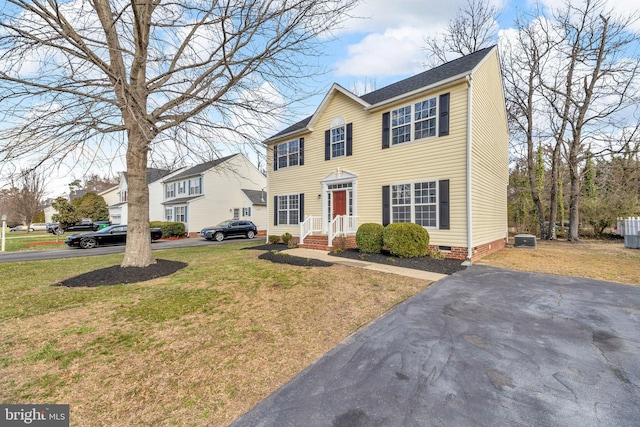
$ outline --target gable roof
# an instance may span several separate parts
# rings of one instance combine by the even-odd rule
[[[342,93],[347,92],[350,97],[359,99],[361,104],[368,109],[427,87],[443,83],[450,80],[459,78],[471,72],[495,49],[495,45],[459,58],[413,76],[358,97],[342,88],[335,83],[314,114],[288,127],[269,138],[265,142],[306,129],[313,120],[322,110],[326,100],[338,87]]]
[[[244,193],[249,199],[253,205],[261,205],[266,206],[266,192],[264,192],[259,190],[241,189]]]
[[[231,155],[214,160],[199,164],[187,169],[184,171],[176,175],[169,178],[166,182],[173,181],[185,178],[199,175],[223,163],[239,154],[235,154]]]

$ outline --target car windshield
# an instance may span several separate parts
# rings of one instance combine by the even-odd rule
[[[121,225],[111,225],[113,226],[106,227],[96,232],[97,233],[103,234],[107,234],[111,232],[111,231],[126,232],[126,224],[125,226]]]
[[[216,227],[222,227],[220,228],[226,227],[230,224],[231,220],[226,220],[217,224]]]

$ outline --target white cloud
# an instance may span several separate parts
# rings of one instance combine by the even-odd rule
[[[337,74],[343,76],[386,76],[416,73],[423,70],[424,53],[422,52],[424,32],[423,28],[409,27],[386,30],[383,34],[377,33],[369,34],[358,43],[348,47],[348,57],[337,64]]]

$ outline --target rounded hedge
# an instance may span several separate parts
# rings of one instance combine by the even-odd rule
[[[419,225],[414,223],[393,223],[385,227],[383,235],[383,243],[389,250],[391,254],[397,256],[405,258],[411,258],[423,256],[428,252],[430,236],[426,229]]]
[[[380,253],[383,245],[383,236],[384,228],[381,224],[371,223],[365,223],[359,227],[356,233],[356,245],[361,252],[368,253]]]
[[[162,228],[163,237],[169,237],[182,236],[186,234],[185,224],[181,222],[169,222],[153,221],[149,224],[151,228]]]

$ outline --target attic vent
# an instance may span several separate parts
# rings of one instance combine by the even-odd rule
[[[519,247],[528,248],[536,248],[536,238],[534,235],[528,234],[520,234],[515,236],[515,242],[514,247],[519,248]]]

